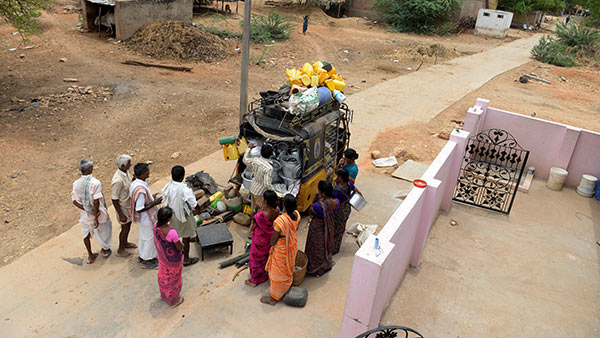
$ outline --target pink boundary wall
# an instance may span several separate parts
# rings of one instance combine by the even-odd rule
[[[497,128],[503,129],[511,133],[523,148],[531,152],[526,166],[535,167],[536,176],[547,178],[552,167],[558,167],[568,170],[568,175],[565,183],[570,186],[577,186],[583,174],[588,174],[600,177],[600,133],[595,132],[524,115],[517,114],[489,107],[489,101],[484,99],[477,99],[475,107],[469,109],[465,121],[465,130],[474,135],[486,129]]]
[[[416,267],[420,264],[428,233],[440,210],[448,210],[451,201],[468,137],[486,129],[497,128],[506,130],[512,134],[522,147],[531,151],[527,165],[536,167],[536,176],[547,177],[551,167],[556,166],[567,169],[569,173],[565,184],[573,186],[578,185],[582,174],[600,175],[600,134],[570,126],[490,108],[488,99],[477,99],[476,105],[468,110],[463,131],[454,131],[445,147],[441,151],[422,177],[428,184],[426,188],[413,188],[376,237],[372,234],[355,254],[341,330],[341,338],[354,337],[379,325],[380,318],[401,282],[409,265]],[[375,237],[379,239],[381,250],[374,250]]]
[[[378,326],[382,314],[403,278],[409,264],[415,268],[419,265],[430,228],[441,209],[445,209],[449,207],[469,133],[464,131],[454,131],[451,135],[450,140],[438,155],[422,177],[428,183],[426,188],[413,188],[382,229],[377,236],[371,235],[355,255],[342,326],[341,337],[353,337]],[[381,251],[373,249],[376,236],[379,240]]]

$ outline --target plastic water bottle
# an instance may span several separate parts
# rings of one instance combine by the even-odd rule
[[[333,95],[336,100],[340,103],[345,103],[346,99],[347,99],[344,94],[340,91],[336,89],[333,91]]]

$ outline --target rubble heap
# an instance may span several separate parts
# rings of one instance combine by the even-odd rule
[[[218,61],[226,58],[227,54],[225,42],[221,38],[189,24],[177,21],[155,21],[146,24],[141,28],[126,42],[126,46],[130,49],[144,55],[160,59],[171,59],[185,61],[208,62]]]

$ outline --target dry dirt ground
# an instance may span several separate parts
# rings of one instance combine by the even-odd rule
[[[468,109],[474,105],[477,98],[484,98],[490,100],[490,106],[516,113],[531,115],[535,113],[536,117],[595,131],[600,133],[600,73],[587,67],[565,68],[552,66],[535,61],[533,61],[498,76],[477,90],[462,98],[429,122],[414,121],[403,127],[388,130],[380,134],[371,146],[371,150],[378,150],[385,156],[397,156],[400,164],[409,159],[429,163],[434,159],[447,141],[439,137],[440,133],[448,133],[454,128],[459,127],[453,120],[462,121]],[[533,81],[523,84],[518,81],[520,75],[532,73],[551,82],[551,84]],[[385,173],[392,173],[393,169],[372,169]]]
[[[79,32],[77,13],[66,13],[58,6],[41,18],[43,32],[28,44],[36,48],[27,49],[20,45],[20,38],[8,24],[0,25],[0,147],[0,265],[8,264],[19,256],[69,228],[78,221],[78,213],[70,201],[71,184],[78,177],[77,162],[81,157],[91,157],[95,163],[95,175],[103,182],[105,195],[110,196],[109,182],[116,168],[114,158],[121,153],[131,154],[134,162],[152,161],[150,183],[167,175],[173,165],[190,163],[218,149],[217,138],[235,134],[238,115],[240,54],[235,49],[242,44],[237,40],[227,40],[232,55],[219,63],[186,63],[148,58],[134,53],[104,34],[100,39],[97,33]],[[254,45],[250,54],[255,61],[266,52],[266,62],[250,67],[250,97],[256,97],[259,90],[280,87],[286,68],[301,66],[306,61],[327,60],[333,63],[349,84],[348,95],[380,82],[415,70],[420,61],[419,47],[426,52],[434,43],[442,46],[446,57],[477,53],[529,34],[515,31],[504,41],[473,36],[471,32],[447,37],[426,37],[386,32],[385,27],[361,18],[331,19],[318,9],[303,7],[279,8],[283,14],[292,16],[297,25],[290,40],[272,45]],[[126,59],[193,66],[193,72],[187,73],[122,65]],[[311,14],[311,23],[306,37],[299,32],[301,19],[304,14]],[[425,57],[424,67],[433,62],[444,62],[443,57]],[[234,15],[227,19],[238,28],[240,17]],[[212,22],[209,16],[197,16],[196,21]],[[257,5],[256,11],[267,12],[269,8]],[[63,82],[65,78],[78,79],[73,83]],[[539,86],[531,83],[527,88]]]

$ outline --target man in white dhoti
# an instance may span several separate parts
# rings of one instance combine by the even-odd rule
[[[92,176],[93,168],[93,164],[92,160],[86,158],[79,161],[78,166],[82,176],[73,183],[73,188],[71,196],[73,204],[80,209],[80,221],[82,228],[83,241],[88,253],[87,264],[92,264],[96,259],[99,253],[94,253],[91,248],[91,243],[90,239],[95,236],[102,249],[101,252],[105,258],[109,257],[111,253],[112,239],[112,223],[107,213],[105,200],[101,190],[101,182]]]
[[[173,167],[171,171],[172,177],[172,181],[165,185],[162,191],[165,198],[165,206],[169,207],[173,210],[173,214],[171,218],[170,224],[177,232],[179,236],[183,241],[183,266],[187,266],[192,265],[198,262],[198,257],[190,258],[189,254],[190,248],[190,239],[196,237],[196,221],[193,214],[202,212],[201,211],[193,192],[183,181],[185,176],[185,171],[184,167],[178,165]]]
[[[145,269],[153,269],[158,266],[157,259],[157,252],[154,241],[154,235],[153,226],[157,219],[157,206],[162,202],[162,198],[152,194],[148,185],[145,181],[149,176],[149,166],[145,163],[139,163],[134,166],[134,174],[136,179],[131,183],[130,191],[132,218],[133,222],[138,224],[138,247],[139,257]]]

